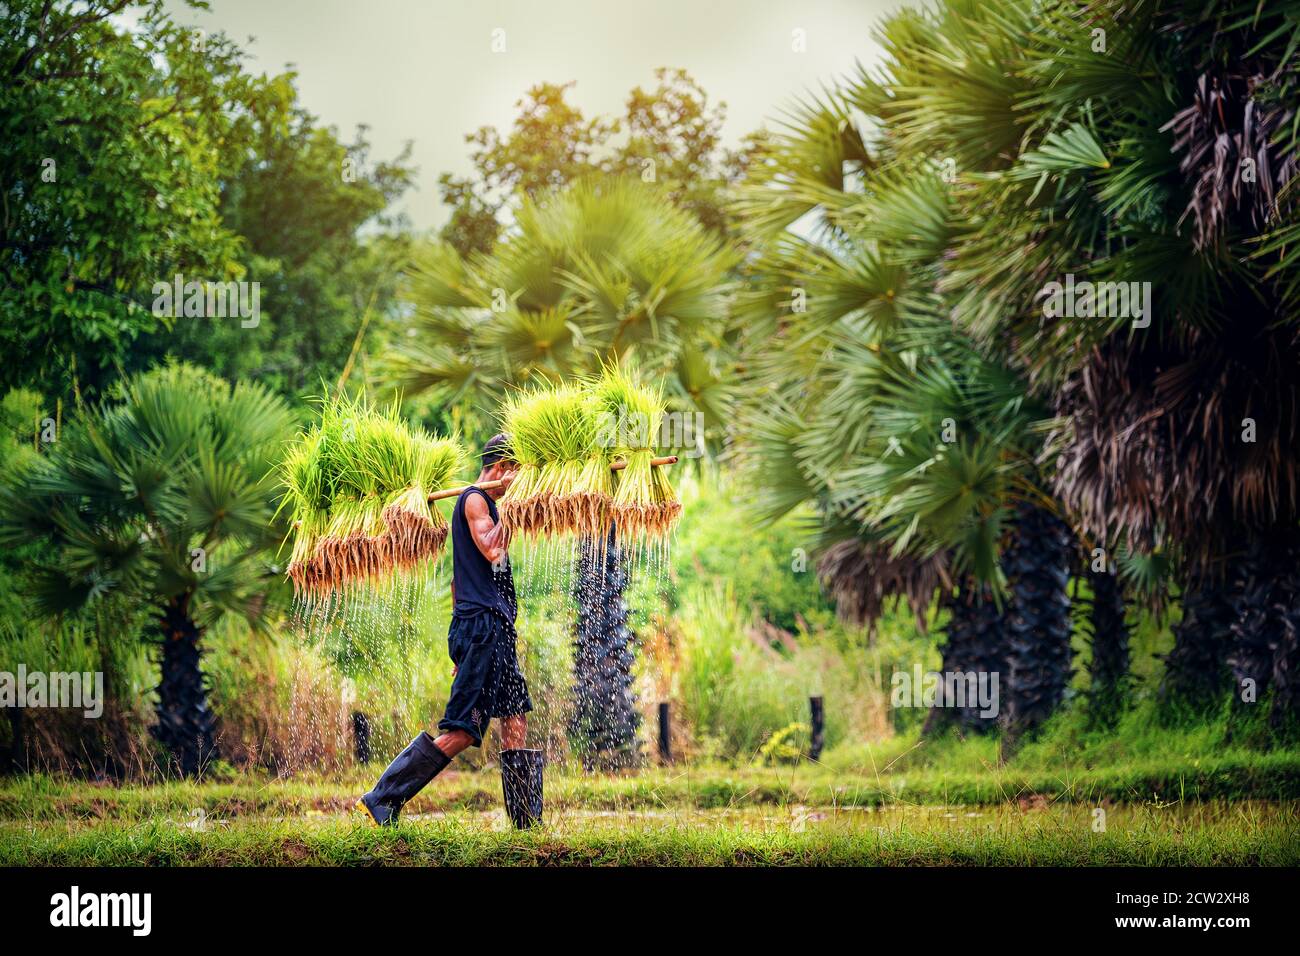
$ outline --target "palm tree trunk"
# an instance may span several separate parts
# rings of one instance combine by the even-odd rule
[[[1231,644],[1230,632],[1237,615],[1231,596],[1232,583],[1203,572],[1190,577],[1182,594],[1182,619],[1173,629],[1175,640],[1173,648],[1165,658],[1165,671],[1159,695],[1168,714],[1185,711],[1203,714],[1220,704],[1226,684],[1226,657]],[[1239,564],[1234,566],[1234,573],[1240,573]]]
[[[942,672],[947,673],[964,671],[971,655],[973,609],[968,587],[964,585],[946,596],[945,603],[951,613],[944,629],[945,641],[940,650],[942,658]],[[938,706],[931,709],[924,723],[922,732],[926,737],[938,733],[957,722],[958,715],[940,701]]]
[[[978,675],[999,674],[999,681],[1006,672],[1006,648],[1003,627],[1003,617],[986,586],[978,585],[969,577],[946,600],[951,615],[945,629],[946,641],[942,649],[944,674],[973,672]],[[954,723],[965,729],[985,734],[997,727],[997,717],[981,717],[980,708],[968,701],[963,707],[947,706],[932,709],[924,725],[923,734],[932,734]]]
[[[586,769],[615,769],[639,764],[641,746],[636,735],[641,721],[632,690],[635,634],[628,625],[629,610],[624,596],[629,580],[623,552],[617,543],[613,527],[605,543],[584,539],[580,550],[575,585],[576,618],[575,633],[574,686],[575,710],[569,730]]]
[[[158,723],[151,729],[154,735],[167,749],[175,765],[184,777],[198,776],[210,760],[217,756],[214,738],[214,719],[208,704],[206,681],[201,669],[200,630],[190,615],[188,593],[169,600],[161,616],[162,653],[158,703],[156,707]]]
[[[1070,604],[1067,588],[1072,551],[1072,536],[1067,526],[1056,516],[1038,506],[1021,505],[1010,540],[1002,555],[1002,564],[1012,594],[1006,620],[1008,673],[1002,692],[1005,702],[1003,711],[1007,751],[1013,751],[1023,737],[1041,726],[1063,702],[1072,672]]]
[[[1123,585],[1113,571],[1090,571],[1088,577],[1092,594],[1089,611],[1089,627],[1091,639],[1091,650],[1089,704],[1089,721],[1095,727],[1114,727],[1123,708],[1129,679],[1130,654],[1129,645],[1130,632],[1126,616],[1126,606]]]
[[[1242,707],[1262,703],[1266,692],[1271,690],[1272,700],[1270,719],[1276,729],[1292,723],[1297,715],[1297,700],[1300,683],[1297,634],[1300,623],[1300,545],[1294,533],[1273,536],[1259,536],[1252,544],[1245,558],[1240,564],[1228,599],[1236,615],[1230,629],[1232,641],[1225,661],[1232,676],[1234,707],[1240,712]]]
[[[988,586],[981,586],[974,595],[971,616],[971,648],[968,668],[991,681],[992,675],[997,675],[999,696],[1005,693],[1004,684],[1009,673],[1007,619],[1006,609],[998,606]],[[998,727],[999,715],[983,716],[979,707],[971,705],[964,709],[961,715],[964,726],[981,734],[993,732]]]
[[[1282,606],[1279,583],[1269,573],[1274,570],[1270,546],[1256,537],[1241,561],[1236,564],[1234,577],[1226,598],[1233,614],[1224,662],[1231,677],[1231,695],[1235,711],[1240,713],[1243,706],[1251,707],[1261,702],[1270,685]]]

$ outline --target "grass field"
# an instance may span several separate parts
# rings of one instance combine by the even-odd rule
[[[449,772],[415,800],[397,830],[379,831],[348,811],[363,779],[236,779],[231,782],[118,787],[32,776],[0,785],[0,865],[538,865],[591,864],[1172,865],[1294,865],[1300,862],[1300,757],[1278,754],[1198,762],[1198,767],[1151,764],[1060,772],[987,769],[982,773],[919,769],[905,774],[839,770],[828,767],[655,769],[624,777],[555,773],[547,777],[547,819],[544,828],[527,834],[511,831],[500,808],[499,779],[494,772]]]

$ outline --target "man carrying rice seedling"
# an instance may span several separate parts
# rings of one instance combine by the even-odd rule
[[[540,821],[542,806],[542,751],[525,749],[526,714],[533,709],[527,686],[517,660],[515,623],[517,604],[507,552],[509,542],[499,521],[496,500],[509,487],[517,466],[507,455],[506,436],[497,434],[483,447],[481,472],[476,482],[459,494],[451,520],[453,613],[449,631],[449,650],[455,669],[449,701],[436,738],[424,731],[393,760],[373,789],[361,797],[357,805],[381,825],[397,823],[401,807],[433,779],[458,753],[470,746],[480,746],[491,717],[501,720],[500,765],[507,813],[520,829]]]

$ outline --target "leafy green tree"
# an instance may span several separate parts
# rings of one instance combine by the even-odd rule
[[[629,93],[623,117],[587,117],[566,98],[574,84],[538,83],[517,104],[519,113],[508,133],[486,126],[467,136],[475,172],[468,178],[443,173],[439,181],[443,202],[453,209],[441,236],[463,255],[490,252],[502,229],[502,221],[521,195],[532,199],[587,177],[624,172],[663,185],[671,200],[713,231],[726,235],[729,225],[725,191],[761,153],[762,137],[750,137],[739,151],[725,150],[720,144],[726,104],[711,104],[707,94],[685,70],[660,68],[655,71],[656,87],[648,91],[639,86]]]
[[[282,118],[293,93],[285,82],[251,77],[242,70],[242,52],[220,33],[201,35],[176,25],[161,0],[72,3],[19,0],[9,3],[0,42],[0,186],[0,348],[25,358],[0,369],[0,388],[32,384],[48,394],[66,395],[75,381],[88,393],[101,386],[138,338],[169,321],[151,314],[151,287],[179,272],[217,280],[244,278],[240,238],[221,221],[222,182],[242,164],[252,126]],[[116,16],[134,12],[140,28],[132,33],[116,25]]]
[[[260,317],[254,328],[224,318],[186,318],[140,342],[127,368],[143,368],[166,357],[199,363],[230,379],[253,378],[288,396],[319,392],[322,382],[333,384],[341,374],[358,339],[363,339],[393,307],[401,272],[409,253],[405,224],[388,210],[413,179],[404,153],[391,161],[371,163],[363,129],[350,144],[340,142],[334,130],[317,126],[314,116],[294,107],[286,128],[259,126],[245,160],[223,189],[222,222],[241,237],[251,278],[259,282]]]
[[[502,228],[492,204],[481,196],[472,180],[444,173],[439,178],[439,189],[442,200],[451,210],[449,219],[440,232],[440,236],[462,255],[490,253],[498,238]]]
[[[0,403],[0,488],[20,483],[40,461],[39,449],[43,432],[52,439],[57,436],[57,422],[46,423],[42,397],[36,392],[26,389],[16,389],[6,393]],[[22,567],[39,553],[39,548],[28,541],[4,552],[0,557],[0,639],[16,638],[22,623],[26,618],[26,602],[21,574]]]
[[[613,169],[663,183],[674,203],[692,214],[710,230],[727,235],[731,224],[725,187],[739,181],[749,165],[761,156],[765,138],[760,132],[746,137],[740,149],[732,151],[721,148],[721,132],[726,114],[725,103],[711,104],[707,94],[686,70],[662,68],[655,69],[656,87],[648,91],[639,86],[629,93],[620,127],[627,137],[617,148],[612,163]]]
[[[30,588],[37,612],[50,616],[76,613],[116,598],[154,610],[152,634],[160,645],[161,674],[155,733],[183,775],[196,775],[217,752],[201,662],[203,629],[223,614],[234,613],[259,621],[278,574],[269,564],[269,550],[286,532],[275,519],[276,467],[295,420],[285,403],[257,383],[230,385],[207,372],[185,365],[171,365],[133,377],[115,388],[111,398],[82,410],[36,466],[5,490],[0,539],[9,544],[40,542],[45,557],[30,566]]]
[[[390,161],[371,162],[363,128],[349,144],[297,105],[293,74],[257,78],[243,71],[243,52],[223,35],[183,27],[158,3],[41,3],[17,2],[0,42],[0,71],[7,77],[0,95],[0,165],[5,181],[0,259],[0,342],[29,358],[0,372],[0,386],[31,384],[51,395],[70,397],[74,383],[89,397],[116,374],[140,370],[168,356],[203,364],[228,377],[256,377],[286,394],[302,393],[338,377],[364,324],[390,308],[406,252],[401,235],[404,224],[387,210],[412,180],[406,152]],[[154,315],[154,285],[179,276],[198,281],[240,280],[259,283],[258,319],[251,327],[231,318]],[[128,32],[114,16],[135,12],[138,25]]]

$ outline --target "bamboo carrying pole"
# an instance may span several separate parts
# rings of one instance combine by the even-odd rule
[[[499,487],[504,483],[500,480],[494,480],[475,485],[468,485],[440,490],[429,494],[428,499],[429,503],[458,496],[470,487],[477,487],[481,489],[493,489]],[[679,459],[676,455],[655,458],[651,460],[651,465],[656,467],[670,465],[677,463]],[[611,471],[618,471],[626,468],[626,462],[619,461],[611,464]]]
[[[439,490],[428,495],[429,503],[458,496],[470,487],[478,487],[482,489],[493,489],[501,486],[503,482],[499,480],[495,480],[476,485],[467,485]],[[652,466],[657,467],[675,464],[679,461],[679,456],[674,455],[655,458],[650,462]],[[626,463],[622,461],[611,463],[611,471],[618,471],[626,468]],[[298,526],[299,522],[295,521],[294,527]]]

